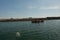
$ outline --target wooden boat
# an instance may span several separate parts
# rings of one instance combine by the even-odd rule
[[[32,20],[32,23],[37,23],[44,22],[44,20]]]
[[[32,23],[40,23],[40,21],[36,20],[32,20]]]
[[[44,20],[41,20],[41,22],[44,22]]]

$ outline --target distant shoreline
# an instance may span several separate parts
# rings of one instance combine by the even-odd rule
[[[60,17],[48,17],[44,18],[28,18],[16,19],[12,18],[8,19],[0,19],[0,22],[9,22],[20,21],[26,21],[37,20],[55,20],[60,19]]]

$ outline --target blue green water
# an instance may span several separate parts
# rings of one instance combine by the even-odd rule
[[[30,21],[16,22],[0,22],[0,40],[60,40],[60,20],[47,20],[42,23],[31,23]],[[20,32],[20,37],[16,37],[16,33],[17,31]]]

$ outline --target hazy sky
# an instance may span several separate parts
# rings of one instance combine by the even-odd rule
[[[41,17],[54,16],[60,16],[60,0],[0,0],[0,18],[5,18],[14,17],[18,18],[27,17]]]

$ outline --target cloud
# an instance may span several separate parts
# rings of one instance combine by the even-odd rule
[[[32,9],[60,9],[60,6],[40,6],[42,7],[34,6],[30,6],[27,8]]]
[[[27,7],[30,9],[34,9],[38,7],[32,6]]]
[[[60,6],[49,6],[47,7],[40,7],[40,9],[60,9]]]

